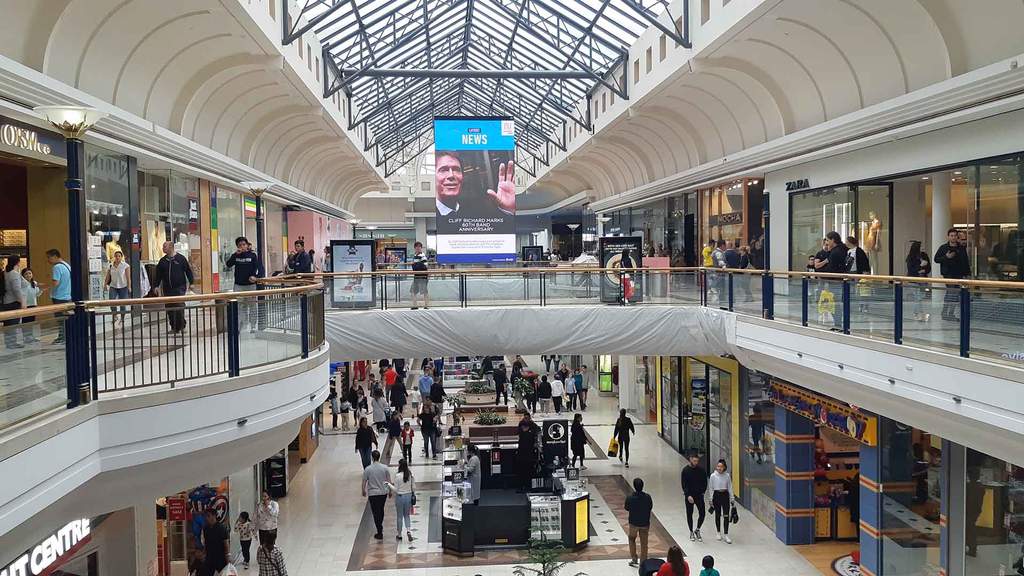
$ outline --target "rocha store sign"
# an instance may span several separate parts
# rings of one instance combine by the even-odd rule
[[[0,576],[36,576],[47,573],[49,568],[62,558],[69,556],[88,541],[90,537],[90,519],[79,519],[70,522],[0,571]]]

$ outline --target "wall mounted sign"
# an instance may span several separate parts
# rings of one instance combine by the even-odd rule
[[[187,520],[187,499],[183,497],[166,497],[167,513],[167,519],[170,521],[176,521],[183,522]]]
[[[805,178],[791,181],[787,181],[785,184],[786,187],[786,191],[795,191],[805,189],[810,187],[809,180]]]
[[[782,382],[773,380],[769,392],[770,401],[790,411],[801,415],[826,428],[850,437],[864,444],[871,446],[877,446],[877,418],[863,413],[846,404]]]
[[[30,153],[47,156],[53,156],[62,159],[66,158],[66,152],[64,138],[58,134],[39,129],[33,126],[8,118],[0,116],[0,145],[10,150]]]
[[[65,560],[76,552],[90,540],[90,519],[81,519],[71,521],[20,557],[13,561],[0,571],[0,576],[37,576],[51,573],[50,569],[61,560]]]
[[[199,218],[199,202],[197,198],[191,198],[191,196],[188,200],[188,221],[189,225],[194,225],[198,224]]]
[[[739,224],[743,224],[743,213],[738,211],[716,215],[711,215],[709,218],[709,225],[712,226]]]

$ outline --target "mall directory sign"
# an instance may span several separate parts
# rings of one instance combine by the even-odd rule
[[[514,165],[515,139],[514,120],[506,117],[434,117],[435,156],[435,180],[434,184],[437,236],[437,262],[444,264],[475,263],[504,263],[516,261],[515,213],[516,207],[515,169]]]
[[[374,240],[331,240],[331,260],[334,273],[352,273],[371,272],[375,270]],[[338,308],[371,308],[376,306],[375,281],[371,275],[357,277],[333,277],[330,291],[332,300],[332,306]]]
[[[614,236],[599,238],[599,250],[601,267],[610,270],[602,274],[601,285],[601,302],[616,302],[621,299],[623,291],[619,269],[623,268],[630,269],[642,267],[642,256],[643,238],[636,236]],[[629,298],[629,302],[638,302],[642,300],[642,273],[630,273],[627,282],[631,282],[633,286],[633,295]]]

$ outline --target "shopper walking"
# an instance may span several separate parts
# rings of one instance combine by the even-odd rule
[[[733,543],[728,534],[730,521],[731,507],[733,498],[731,477],[727,470],[727,465],[725,459],[720,459],[708,480],[708,484],[712,494],[712,506],[715,514],[716,540],[724,540],[728,544]],[[724,529],[721,525],[724,520]]]
[[[577,404],[578,392],[576,387],[575,376],[571,376],[564,381],[566,395],[568,399],[567,404],[569,410],[574,412],[577,408]]]
[[[194,280],[193,272],[187,259],[180,254],[176,254],[174,242],[167,241],[163,243],[164,256],[157,262],[153,284],[160,290],[160,295],[164,297],[185,295]],[[180,333],[185,329],[186,323],[184,311],[184,303],[170,303],[165,305],[168,324],[172,334]]]
[[[387,437],[385,443],[383,454],[384,461],[390,463],[393,452],[394,446],[399,443],[402,430],[401,418],[399,412],[393,412],[386,425]]]
[[[714,568],[715,562],[714,556],[709,555],[703,556],[702,565],[702,569],[699,576],[721,576],[718,570]]]
[[[205,555],[205,562],[208,569],[215,574],[220,572],[227,565],[230,552],[230,534],[227,527],[220,522],[214,509],[209,508],[204,513],[205,521],[202,531],[202,537]]]
[[[262,540],[259,548],[257,554],[258,576],[288,576],[284,557],[281,551],[276,545],[276,533]]]
[[[432,402],[439,407],[443,407],[443,404],[447,395],[441,382],[435,380],[431,386],[429,396]]]
[[[688,565],[685,560],[681,547],[677,545],[673,545],[668,549],[666,562],[662,564],[657,573],[657,576],[689,576],[690,572]]]
[[[566,391],[564,382],[561,378],[557,377],[551,381],[551,397],[554,407],[555,413],[561,415],[563,403]]]
[[[388,486],[391,482],[390,470],[380,462],[381,453],[375,449],[371,454],[372,463],[363,470],[362,495],[368,499],[376,530],[374,538],[378,540],[383,540],[383,522],[386,502],[389,492]]]
[[[355,451],[359,453],[361,460],[362,466],[365,470],[371,463],[371,452],[372,448],[377,446],[377,435],[373,429],[368,425],[366,417],[359,418],[359,425],[356,432],[355,445]]]
[[[395,495],[395,500],[397,531],[397,540],[401,541],[403,525],[406,529],[406,535],[409,542],[414,541],[411,531],[411,517],[412,509],[415,503],[415,480],[409,466],[409,462],[404,458],[398,462],[398,469],[394,483],[388,483],[388,487]]]
[[[241,548],[243,560],[242,565],[247,569],[250,563],[250,553],[252,541],[255,535],[255,528],[253,523],[250,519],[249,513],[245,511],[241,511],[236,521],[234,529],[238,536]]]
[[[626,413],[626,409],[620,409],[620,413],[615,425],[614,432],[614,436],[618,441],[619,447],[618,456],[619,462],[624,462],[626,468],[629,468],[629,451],[630,439],[635,433],[635,427],[631,419]]]
[[[579,372],[579,376],[576,381],[578,390],[580,395],[580,405],[582,410],[586,412],[587,406],[587,398],[589,390],[591,386],[591,375],[586,365],[582,365]]]
[[[436,414],[431,400],[427,398],[424,400],[422,408],[417,417],[423,439],[423,453],[424,457],[429,457],[436,460],[438,454],[437,437],[437,427]]]
[[[847,250],[847,271],[856,274],[871,274],[871,268],[870,261],[866,252],[859,246],[859,242],[856,237],[851,235],[846,238],[845,246]]]
[[[415,433],[409,421],[405,421],[401,433],[400,438],[402,450],[402,454],[405,461],[411,464],[412,460],[412,453]]]
[[[338,416],[340,413],[340,403],[336,385],[331,385],[327,400],[331,410],[332,430],[338,430]]]
[[[537,400],[540,406],[540,412],[545,413],[550,413],[552,406],[553,385],[549,381],[547,375],[543,375],[536,391]]]
[[[947,243],[938,248],[933,258],[934,262],[940,266],[940,272],[943,278],[952,279],[962,279],[971,276],[971,268],[965,245],[960,242],[958,231],[954,228],[950,228],[947,232]],[[960,288],[954,284],[946,285],[943,308],[941,316],[943,320],[952,321],[958,321],[959,298]]]
[[[72,275],[70,265],[62,259],[61,254],[57,249],[51,249],[46,252],[48,262],[51,266],[51,276],[54,283],[51,289],[51,302],[54,304],[62,304],[72,302],[71,279]],[[58,337],[54,340],[53,344],[59,344],[65,342],[64,321],[58,321]]]
[[[504,399],[504,405],[508,406],[508,377],[506,372],[504,366],[497,366],[492,373],[492,381],[495,388],[495,405],[501,404],[502,396]]]
[[[385,430],[389,408],[388,404],[381,390],[377,389],[371,393],[370,407],[371,415],[374,425],[378,433]]]
[[[931,272],[931,264],[927,254],[922,249],[922,243],[916,240],[912,242],[905,260],[907,276],[925,278],[930,276]],[[928,314],[924,312],[922,302],[925,296],[925,284],[911,284],[907,287],[910,291],[910,295],[914,303],[912,307],[912,312],[915,320],[924,322],[929,319]]]
[[[404,408],[408,401],[408,391],[404,383],[404,379],[399,378],[392,387],[390,399],[391,404],[397,414],[404,417]]]
[[[577,458],[579,458],[581,471],[587,469],[584,463],[585,447],[587,443],[581,413],[575,413],[570,430],[570,446],[572,454],[571,466],[575,466]]]
[[[531,376],[527,381],[526,393],[525,398],[529,412],[536,413],[538,408],[538,392],[539,384],[537,379],[535,376]]]
[[[22,288],[24,293],[26,309],[36,308],[38,305],[38,297],[44,292],[44,288],[40,287],[36,281],[32,269],[27,267],[21,270],[22,280]],[[22,318],[21,322],[22,326],[21,330],[23,344],[30,344],[40,341],[36,336],[35,316],[27,316]]]
[[[124,258],[123,252],[119,250],[114,252],[114,257],[113,262],[109,265],[106,273],[104,277],[104,287],[107,291],[109,299],[113,300],[130,298],[130,267]],[[123,313],[127,307],[119,306],[115,309],[122,313],[114,317],[114,325],[120,323],[123,319]]]
[[[415,272],[412,285],[410,291],[412,309],[418,309],[418,300],[422,299],[422,305],[424,309],[429,308],[429,295],[428,288],[429,274],[427,273],[429,260],[423,249],[423,244],[418,241],[414,243],[414,253],[411,268]]]
[[[10,312],[17,311],[25,307],[25,294],[23,288],[24,283],[18,265],[21,259],[16,255],[7,256],[7,264],[3,271],[3,283],[2,310]],[[9,328],[4,331],[4,339],[7,349],[16,349],[23,348],[23,344],[17,343],[18,328]],[[21,318],[13,318],[3,321],[3,326],[15,326],[21,323]]]
[[[494,374],[495,370],[491,356],[484,356],[481,362],[481,373],[490,386],[494,386]]]
[[[649,494],[643,492],[644,484],[642,478],[634,478],[633,483],[634,493],[628,496],[625,501],[625,508],[628,513],[628,530],[629,548],[631,559],[628,566],[637,567],[648,558],[648,543],[653,501]],[[638,556],[637,549],[637,538],[640,542],[640,550]]]
[[[514,382],[519,378],[521,378],[523,369],[529,367],[525,361],[522,356],[517,354],[512,364],[511,377],[511,381]]]
[[[399,378],[398,372],[393,364],[387,366],[383,374],[383,376],[385,399],[390,402],[392,390]]]
[[[228,259],[224,265],[229,269],[233,269],[233,292],[241,292],[254,291],[258,289],[257,279],[265,275],[262,263],[246,237],[240,236],[235,239],[236,251]],[[258,326],[258,305],[254,298],[244,298],[239,301],[239,329],[243,324],[248,324],[250,333],[254,333]]]
[[[680,478],[682,490],[685,500],[687,520],[691,541],[703,542],[700,531],[705,519],[705,512],[704,495],[708,486],[708,476],[704,468],[700,466],[700,459],[698,454],[695,452],[690,455],[688,464],[682,469]],[[695,530],[693,520],[693,513],[695,508],[698,512],[698,520]]]
[[[347,386],[344,390],[344,396],[340,406],[342,417],[342,430],[347,432],[350,428],[350,418],[352,425],[355,425],[356,419],[358,413],[359,395],[357,388],[360,392],[362,388],[355,386]]]
[[[279,505],[276,501],[272,500],[268,492],[265,490],[261,492],[261,500],[259,505],[257,506],[255,515],[256,525],[261,543],[265,541],[267,537],[272,536],[276,537],[278,527],[279,509]]]

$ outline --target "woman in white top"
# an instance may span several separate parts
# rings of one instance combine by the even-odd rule
[[[38,298],[45,290],[36,283],[32,270],[29,268],[24,268],[21,273],[23,284],[22,286],[25,298],[25,307],[30,308],[37,307],[38,303]],[[34,343],[39,341],[35,334],[35,316],[28,316],[21,319],[23,325],[21,329],[24,344]]]
[[[712,505],[715,516],[715,522],[718,540],[723,540],[723,529],[721,525],[724,516],[724,541],[728,544],[733,543],[728,535],[732,501],[733,497],[731,476],[727,471],[727,465],[725,459],[719,459],[715,469],[711,474],[708,481],[708,487],[712,494]]]
[[[411,543],[414,539],[411,532],[411,514],[414,501],[415,488],[414,479],[406,459],[402,458],[399,462],[394,484],[388,483],[388,487],[395,495],[396,516],[397,524],[397,540],[402,541],[403,521],[406,528],[406,536]]]
[[[23,280],[19,268],[20,256],[12,255],[7,257],[7,264],[4,269],[3,278],[5,288],[2,301],[2,311],[17,311],[25,306],[25,296],[23,288]],[[23,344],[17,342],[18,329],[12,328],[4,331],[5,346],[9,349],[23,348]],[[3,321],[3,326],[12,326],[21,323],[21,317]]]
[[[108,297],[112,300],[130,298],[130,267],[125,260],[122,252],[119,250],[114,252],[114,260],[109,266],[104,281],[105,287],[108,287]],[[115,323],[120,322],[124,315],[117,315],[114,320]],[[115,308],[119,312],[124,312],[125,307],[121,306]]]
[[[552,396],[553,405],[556,413],[560,415],[562,408],[562,404],[565,393],[565,387],[563,381],[556,376],[551,382]]]
[[[266,535],[272,532],[276,537],[278,526],[279,504],[271,499],[269,493],[264,490],[261,494],[261,502],[256,509],[256,527],[259,533],[261,543],[263,542]]]

